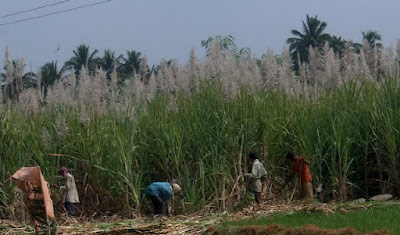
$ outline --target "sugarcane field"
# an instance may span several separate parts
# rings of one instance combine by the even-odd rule
[[[149,4],[115,0],[97,1],[21,1],[20,7],[8,0],[0,4],[0,52],[4,56],[0,82],[0,234],[205,234],[210,235],[233,234],[344,234],[400,234],[400,38],[390,44],[377,31],[370,29],[356,31],[362,41],[343,32],[344,37],[332,33],[336,22],[332,21],[332,30],[325,21],[329,14],[304,14],[285,28],[288,37],[280,50],[265,42],[262,50],[252,50],[245,44],[258,45],[248,38],[217,33],[195,43],[184,59],[162,59],[151,63],[152,49],[129,50],[149,41],[160,54],[177,49],[151,34],[160,32],[153,26],[149,32],[135,24],[151,24],[125,12],[124,6],[138,7],[136,14],[143,14],[140,7]],[[255,1],[242,7],[232,2],[231,11],[214,13],[226,17],[218,23],[239,20],[233,14],[241,9],[256,18],[264,19],[262,14],[251,14],[267,4]],[[21,55],[23,48],[14,37],[18,28],[30,26],[44,33],[32,33],[32,48]],[[179,19],[182,13],[165,16],[162,9],[177,10],[173,3],[159,2],[153,6],[160,25]],[[49,62],[36,66],[35,48],[49,40],[61,41],[48,54]],[[65,22],[64,33],[69,32],[68,25],[73,24],[77,31],[66,38],[56,29],[50,36],[51,19],[61,19],[68,14],[75,15]],[[106,29],[118,36],[118,41],[103,37],[117,49],[110,49],[86,33],[105,35]],[[186,3],[180,3],[193,10],[193,18],[198,14],[192,7],[211,13],[207,16],[213,18],[213,4]],[[178,35],[163,38],[178,42],[183,49],[187,46]],[[373,27],[357,21],[355,16],[353,24],[345,23],[346,27]],[[311,9],[336,3],[303,3]],[[119,16],[118,26],[106,28],[105,18],[109,18],[111,24]],[[132,25],[121,33],[116,32],[122,21]],[[74,47],[64,57],[65,46],[72,42]],[[193,19],[187,15],[182,27],[190,25]],[[382,23],[378,31],[384,31],[392,25]],[[131,39],[128,31],[135,31],[138,41]],[[85,22],[79,20],[84,11],[88,14]],[[96,15],[94,25],[90,26],[91,14]],[[185,29],[186,41],[193,30]],[[379,7],[387,7],[400,5],[394,2]],[[167,34],[168,25],[159,30]],[[354,16],[344,12],[342,18]],[[43,27],[33,26],[42,21]],[[109,16],[100,14],[102,8]],[[133,44],[125,45],[128,38]],[[44,14],[34,15],[38,10]]]

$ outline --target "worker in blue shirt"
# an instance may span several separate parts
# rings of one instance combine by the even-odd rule
[[[159,214],[166,215],[167,213],[167,208],[166,204],[171,197],[175,194],[177,194],[182,195],[181,188],[178,184],[175,183],[171,184],[167,182],[154,182],[147,187],[145,191],[145,194],[151,199],[154,206],[154,212],[155,214]]]

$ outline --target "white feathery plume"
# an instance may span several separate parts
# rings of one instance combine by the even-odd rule
[[[265,76],[264,85],[264,89],[272,90],[276,90],[278,85],[279,68],[278,65],[276,56],[273,50],[267,50],[267,54],[262,63]]]
[[[57,133],[57,135],[59,138],[63,138],[64,136],[68,135],[69,129],[68,125],[65,119],[65,117],[59,116],[56,120],[56,125],[55,125]]]
[[[198,60],[196,56],[195,50],[196,49],[192,48],[190,53],[189,60],[188,64],[186,66],[186,70],[183,72],[187,75],[184,75],[189,78],[189,89],[192,90],[192,89],[197,90],[199,89],[200,81],[200,67],[198,63]]]
[[[307,83],[311,86],[318,86],[320,82],[321,72],[321,57],[319,52],[314,48],[313,48],[310,46],[308,50],[309,54],[308,71]]]
[[[379,57],[378,52],[378,48],[376,45],[371,51],[369,56],[367,57],[370,58],[370,62],[369,64],[372,77],[372,78],[376,79],[378,76],[378,63]],[[384,48],[382,48],[382,51],[384,51]]]
[[[358,76],[359,60],[359,55],[355,52],[351,42],[347,42],[346,45],[344,53],[340,61],[340,64],[342,68],[342,77],[343,81],[347,81],[348,82],[356,80]]]
[[[40,68],[37,74],[37,87],[38,99],[39,103],[42,103],[43,102],[42,91],[42,84],[41,86],[42,80],[42,75],[41,70]]]
[[[309,95],[308,82],[308,75],[309,73],[308,68],[308,64],[304,62],[301,62],[299,68],[299,77],[298,75],[300,86],[301,86],[301,90],[303,94],[308,95]]]
[[[64,90],[62,99],[61,99],[63,103],[72,107],[73,106],[78,102],[77,100],[79,96],[78,97],[77,85],[76,81],[77,81],[74,68],[72,69],[70,73],[63,83],[63,87],[62,89]]]
[[[118,94],[118,90],[117,83],[118,81],[117,76],[117,72],[116,67],[114,64],[113,71],[111,74],[111,83],[110,81],[111,88],[110,86],[111,93],[110,104],[111,108],[115,108],[117,104]]]
[[[82,67],[79,74],[79,81],[78,88],[77,92],[78,94],[77,98],[79,99],[80,105],[82,109],[85,109],[88,104],[89,106],[89,104],[90,90],[87,89],[90,89],[90,79],[87,71],[85,67],[83,65]]]
[[[323,49],[324,57],[324,72],[323,79],[324,77],[323,87],[326,89],[331,90],[336,87],[339,87],[342,83],[342,81],[340,73],[340,63],[334,52],[332,48],[329,47],[328,43],[326,43]]]
[[[190,52],[189,62],[188,64],[188,68],[190,72],[190,73],[192,76],[196,76],[198,73],[197,57],[196,56],[195,50],[193,47]]]
[[[139,68],[140,74],[142,77],[146,75],[149,69],[148,62],[148,60],[146,56],[143,56],[141,60],[140,59]],[[144,79],[143,77],[142,79]]]
[[[5,58],[6,76],[6,80],[7,84],[12,84],[14,81],[14,75],[13,77],[14,71],[14,67],[9,58],[9,53],[8,46],[6,47]]]
[[[157,93],[158,86],[155,74],[153,73],[151,73],[149,80],[146,86],[146,99],[150,101],[151,100],[154,98]]]
[[[217,78],[220,77],[220,73],[223,68],[222,63],[223,65],[224,57],[224,53],[222,52],[222,48],[219,40],[213,40],[211,43],[208,57],[207,58],[210,68],[210,73],[211,77]]]
[[[282,63],[280,68],[279,79],[279,83],[281,88],[289,94],[293,94],[295,93],[297,88],[298,88],[298,84],[296,84],[295,77],[294,73],[292,69],[292,62],[291,58],[290,53],[287,47],[284,47],[282,51]]]
[[[364,50],[361,50],[359,55],[360,63],[360,72],[359,77],[360,75],[361,79],[365,79],[369,81],[373,80],[372,79],[370,74],[370,70],[365,57]]]
[[[177,96],[179,93],[188,94],[190,91],[191,86],[190,81],[190,77],[184,75],[186,75],[184,72],[184,68],[177,63],[178,62],[174,60],[172,64],[171,65],[172,74],[174,78],[175,88],[176,89],[174,92]]]
[[[219,77],[214,78],[220,80],[218,81],[222,82],[223,90],[224,93],[227,98],[232,98],[236,96],[238,90],[238,86],[239,74],[237,65],[236,60],[233,54],[231,53],[227,53],[223,56],[225,57],[224,64],[221,68],[219,72]]]
[[[19,94],[18,98],[18,102],[21,109],[24,114],[27,115],[37,112],[39,109],[39,103],[37,97],[37,90],[32,88],[30,88]]]
[[[256,60],[255,56],[251,56],[249,63],[249,72],[251,79],[252,77],[253,92],[261,90],[262,86],[262,80],[261,71],[257,63],[257,58]]]
[[[396,59],[399,60],[400,60],[400,39],[397,40],[396,49]]]
[[[104,70],[100,69],[96,69],[95,73],[91,76],[90,75],[91,83],[93,84],[91,89],[93,92],[93,96],[92,94],[93,101],[92,101],[95,108],[95,109],[101,113],[106,110],[107,105],[109,100],[111,99],[111,95],[109,91],[110,87],[107,84],[107,74]]]
[[[396,59],[394,55],[394,52],[393,45],[385,50],[382,50],[382,51],[379,62],[379,67],[378,69],[380,78],[382,76],[384,76],[380,79],[383,79],[393,77],[391,78],[396,77]]]
[[[136,77],[132,79],[134,92],[135,102],[135,106],[138,107],[141,105],[144,100],[143,98],[144,85],[142,81],[141,81],[139,77]]]

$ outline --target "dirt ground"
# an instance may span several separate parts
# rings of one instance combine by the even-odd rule
[[[139,219],[132,219],[128,220],[114,217],[92,220],[85,218],[76,219],[64,217],[59,219],[57,229],[59,234],[142,234],[201,234],[205,232],[210,225],[217,224],[220,219],[211,217],[201,216],[175,216],[173,217],[154,217]],[[5,220],[1,220],[0,225],[0,234],[8,234],[12,235],[17,234],[27,234],[32,233],[32,227],[28,224],[22,224],[15,221]]]
[[[331,203],[330,204],[316,203],[304,203],[294,202],[289,204],[281,203],[266,203],[259,205],[251,205],[245,208],[241,212],[212,214],[208,213],[198,213],[187,216],[159,217],[144,217],[133,219],[124,219],[116,216],[92,219],[84,217],[75,218],[59,217],[57,222],[58,234],[216,234],[297,234],[362,234],[353,228],[346,228],[334,230],[322,229],[314,225],[307,225],[301,228],[295,229],[288,229],[276,224],[272,224],[267,226],[256,226],[242,227],[234,231],[222,230],[216,230],[216,226],[222,221],[227,220],[237,220],[261,217],[273,213],[288,213],[298,211],[320,212],[329,213],[339,212],[341,213],[361,208],[365,209],[374,205],[360,204],[356,205],[346,204],[347,205]],[[4,220],[0,220],[0,234],[26,234],[32,232],[32,227],[28,224],[23,224],[16,221]],[[390,234],[386,231],[377,231],[370,234]]]

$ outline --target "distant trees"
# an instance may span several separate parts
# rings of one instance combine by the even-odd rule
[[[346,47],[346,41],[341,38],[343,37],[331,36],[328,41],[330,49],[331,47],[335,53],[340,55],[340,57],[343,53]]]
[[[120,82],[129,79],[133,76],[137,76],[144,81],[150,78],[150,74],[157,74],[160,69],[160,65],[153,65],[149,67],[146,59],[141,52],[133,50],[127,50],[125,54],[118,55],[113,51],[109,49],[105,50],[103,56],[99,57],[97,49],[92,50],[87,44],[81,44],[73,51],[73,55],[59,70],[57,61],[52,61],[45,64],[41,67],[41,86],[46,92],[47,87],[51,86],[58,80],[62,78],[64,72],[68,72],[74,69],[78,79],[82,67],[85,67],[90,74],[95,73],[96,69],[103,69],[107,75],[107,79],[111,79],[111,74],[115,71]],[[364,54],[369,55],[376,51],[368,49],[376,49],[379,57],[383,46],[380,42],[382,38],[380,34],[374,30],[362,31],[363,44],[344,40],[339,36],[331,35],[325,32],[328,24],[314,16],[306,15],[306,20],[302,21],[302,30],[291,29],[292,36],[285,41],[289,46],[291,57],[293,64],[293,68],[298,69],[299,63],[305,63],[309,62],[309,51],[310,47],[320,49],[321,54],[327,51],[322,49],[326,44],[331,48],[336,55],[342,56],[345,50],[350,48],[359,54],[363,50]],[[4,96],[17,97],[23,88],[36,87],[38,79],[36,74],[32,72],[24,73],[25,66],[23,59],[19,60],[9,60],[7,51],[6,54],[6,66],[4,67],[5,73],[1,73],[0,86],[1,91]],[[201,46],[205,48],[206,52],[206,56],[217,56],[223,54],[231,54],[237,59],[242,62],[251,57],[251,50],[248,48],[238,48],[232,35],[225,36],[217,35],[201,41]],[[170,66],[174,60],[166,61],[165,66]],[[282,63],[282,58],[276,57],[276,63]],[[257,60],[260,66],[261,60]]]
[[[381,35],[375,31],[373,30],[368,30],[367,32],[363,31],[362,30],[362,35],[363,43],[367,43],[369,47],[369,48],[373,49],[376,47],[379,52],[382,46],[383,45],[379,42],[381,39]],[[352,46],[353,48],[356,53],[360,53],[360,52],[362,48],[362,43],[352,43]]]
[[[126,75],[140,74],[140,65],[142,61],[142,53],[134,50],[132,50],[126,52],[126,59],[123,55],[121,59],[122,61],[119,71]]]
[[[288,38],[286,42],[289,46],[289,49],[295,69],[298,68],[298,63],[308,62],[309,57],[308,53],[310,47],[321,49],[327,42],[329,46],[333,51],[341,57],[346,47],[347,42],[340,37],[336,36],[332,36],[325,32],[328,23],[319,20],[317,16],[313,17],[308,16],[307,14],[306,21],[302,21],[302,32],[294,29],[290,32],[294,35],[294,37]],[[370,30],[366,32],[362,32],[363,41],[367,43],[371,49],[377,47],[378,52],[383,45],[379,42],[382,36],[375,31]],[[350,45],[356,53],[359,53],[362,47],[362,43],[350,43]]]
[[[362,32],[362,36],[364,41],[371,47],[369,48],[373,48],[377,47],[379,50],[382,46],[382,44],[377,41],[380,41],[381,39],[381,35],[375,31],[371,30],[370,30],[366,32]]]
[[[62,74],[63,70],[58,70],[57,63],[57,61],[52,61],[45,64],[41,67],[41,86],[44,90],[44,93],[47,94],[48,87],[52,86],[57,80],[61,79]]]
[[[238,50],[236,45],[234,41],[234,37],[231,35],[225,36],[217,35],[213,37],[209,37],[208,39],[204,40],[201,41],[201,45],[206,49],[207,55],[208,56],[212,47],[212,42],[213,44],[216,40],[218,42],[221,50],[224,51],[230,51],[234,53],[232,54],[238,54]]]
[[[328,41],[331,37],[330,35],[324,32],[328,24],[319,20],[316,15],[314,18],[307,15],[306,21],[302,21],[303,28],[301,32],[294,29],[290,32],[296,37],[287,38],[287,44],[289,44],[289,50],[291,54],[293,61],[296,65],[298,60],[301,62],[308,62],[308,51],[310,47],[321,48],[323,47],[326,41]]]
[[[43,65],[41,68],[42,84],[45,86],[49,86],[53,85],[55,81],[59,80],[61,77],[62,71],[60,70],[59,72],[57,65],[57,61],[52,61]]]
[[[108,49],[104,51],[104,53],[103,57],[99,60],[98,61],[99,65],[106,73],[108,79],[112,78],[111,77],[112,72],[116,69],[121,66],[121,60],[123,57],[122,55],[116,56],[114,52],[109,49]]]
[[[2,94],[7,98],[13,99],[17,99],[23,90],[24,89],[36,86],[36,74],[31,71],[26,73],[25,74],[25,69],[26,65],[23,59],[18,59],[10,61],[8,58],[8,52],[6,52],[6,59],[4,68],[5,72],[1,74],[2,79],[0,83],[3,90]]]
[[[80,44],[73,52],[74,56],[64,63],[63,71],[67,71],[73,68],[75,71],[77,76],[79,77],[79,71],[83,68],[81,67],[86,67],[89,73],[94,73],[96,69],[100,68],[104,70],[107,74],[107,78],[110,79],[111,74],[115,69],[118,73],[119,77],[128,78],[133,75],[138,74],[142,74],[147,73],[149,69],[144,58],[142,57],[142,53],[134,50],[128,51],[126,53],[126,57],[123,55],[116,55],[114,51],[108,49],[104,51],[104,55],[101,57],[97,56],[99,50],[90,51],[89,47],[84,44]]]
[[[78,76],[80,71],[83,66],[87,68],[90,73],[93,73],[98,66],[99,62],[99,59],[95,57],[98,52],[99,51],[95,49],[93,52],[90,52],[90,48],[84,44],[82,44],[78,46],[76,50],[73,50],[73,57],[72,57],[67,61],[65,63],[63,68],[66,70],[69,70],[73,68]]]

